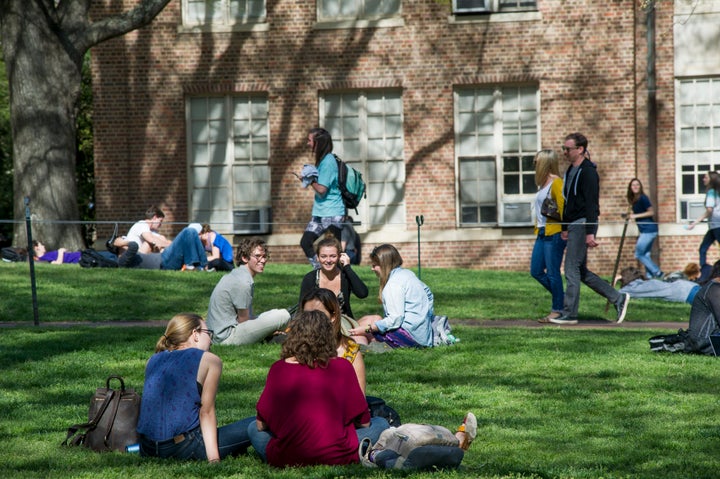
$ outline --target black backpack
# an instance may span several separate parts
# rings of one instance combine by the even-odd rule
[[[23,262],[27,260],[27,252],[24,248],[6,247],[1,249],[2,256],[2,260],[6,262]]]
[[[340,190],[344,204],[347,209],[353,209],[357,212],[357,208],[360,202],[366,195],[366,185],[360,172],[348,165],[336,155],[334,155],[337,162],[338,170],[338,186]]]
[[[91,248],[82,251],[79,263],[80,267],[89,268],[99,267],[104,268],[117,268],[118,266],[117,257],[111,253],[107,252],[99,252]]]

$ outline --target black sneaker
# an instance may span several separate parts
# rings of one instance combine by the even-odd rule
[[[127,243],[127,250],[123,254],[119,256],[118,261],[118,267],[130,267],[134,266],[134,261],[137,256],[139,246],[135,241]]]
[[[106,242],[106,246],[107,250],[116,255],[120,254],[119,253],[119,248],[113,244],[116,238],[117,238],[119,225],[116,222],[115,225],[114,230],[111,236]]]
[[[630,300],[630,293],[621,293],[620,298],[615,305],[617,312],[617,324],[622,323],[626,315],[628,304]]]

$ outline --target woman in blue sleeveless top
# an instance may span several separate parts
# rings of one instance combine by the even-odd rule
[[[156,353],[147,361],[141,409],[137,430],[140,435],[140,455],[167,458],[205,460],[214,463],[229,455],[244,453],[250,444],[247,427],[256,418],[252,417],[218,428],[216,419],[215,400],[222,368],[222,359],[209,351],[213,334],[200,316],[184,312],[170,319],[165,332],[156,343]]]

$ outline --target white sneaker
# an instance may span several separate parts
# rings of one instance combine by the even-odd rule
[[[549,322],[554,324],[567,325],[573,325],[578,324],[578,320],[569,316],[565,314],[564,314],[557,318],[549,318]]]
[[[622,323],[626,315],[628,304],[630,300],[630,293],[621,293],[621,296],[619,300],[615,305],[617,312],[617,324]]]

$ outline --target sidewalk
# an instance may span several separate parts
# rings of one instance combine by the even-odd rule
[[[451,319],[451,325],[457,325],[490,328],[552,328],[569,330],[574,329],[606,329],[610,328],[631,329],[665,329],[676,331],[681,328],[685,329],[689,326],[687,322],[638,322],[626,321],[620,324],[602,319],[581,319],[577,325],[565,325],[543,324],[530,320],[495,320]],[[49,328],[55,327],[60,328],[66,328],[75,326],[96,327],[153,327],[164,328],[168,322],[163,320],[149,320],[147,321],[117,321],[95,322],[80,321],[74,322],[41,322],[38,327]],[[26,322],[0,322],[0,328],[35,327],[32,321]]]

